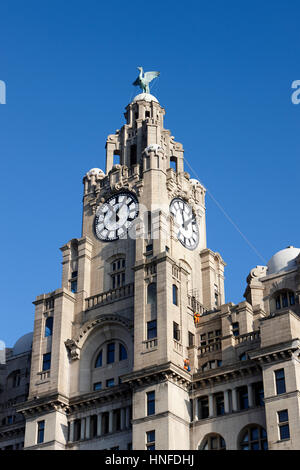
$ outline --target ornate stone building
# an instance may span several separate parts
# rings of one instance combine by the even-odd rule
[[[300,385],[299,357],[300,337],[299,299],[300,289],[300,249],[289,247],[275,254],[267,266],[257,266],[248,276],[245,300],[237,305],[224,302],[224,262],[220,254],[207,249],[205,221],[205,187],[184,171],[184,149],[163,126],[165,110],[154,96],[142,92],[126,107],[124,126],[108,137],[106,144],[106,171],[94,168],[84,176],[82,237],[72,239],[62,247],[62,285],[56,291],[37,296],[32,350],[29,398],[17,407],[26,422],[24,449],[163,449],[300,449],[299,389]]]

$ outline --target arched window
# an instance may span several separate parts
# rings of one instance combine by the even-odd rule
[[[52,336],[53,330],[53,317],[49,317],[46,319],[45,326],[45,337],[47,337]]]
[[[225,441],[221,435],[212,433],[206,436],[205,437],[198,449],[201,450],[226,450],[226,445]]]
[[[152,283],[148,285],[147,290],[147,304],[156,304],[156,283]]]
[[[178,305],[178,289],[176,285],[174,284],[173,283],[172,290],[173,304],[176,305]]]
[[[95,368],[102,367],[102,357],[103,355],[102,350],[101,350],[96,359],[95,364]]]
[[[259,425],[254,424],[248,426],[242,431],[241,436],[239,442],[239,448],[242,450],[267,450],[268,448],[267,439],[267,435],[265,429]]]
[[[282,291],[275,294],[275,300],[276,310],[289,307],[290,306],[294,306],[295,304],[295,297],[294,292],[289,290],[284,290],[286,291]]]

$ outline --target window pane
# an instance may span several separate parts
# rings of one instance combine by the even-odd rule
[[[51,365],[51,353],[47,353],[43,355],[43,361],[42,370],[45,371],[50,369]]]
[[[96,360],[95,364],[95,368],[100,367],[102,367],[102,350],[101,350]]]
[[[258,428],[252,428],[251,431],[251,440],[258,440],[259,436]]]
[[[115,343],[109,343],[107,346],[107,364],[113,363],[115,360]]]
[[[102,383],[100,382],[96,383],[94,383],[94,388],[93,386],[94,391],[97,391],[102,389]]]
[[[45,328],[45,337],[51,336],[53,331],[53,317],[49,317],[46,319]]]
[[[157,338],[157,325],[156,320],[152,320],[154,321],[147,322],[147,339]]]
[[[280,429],[280,437],[281,441],[283,439],[288,439],[290,438],[289,425],[287,424],[285,425],[281,425],[279,429]]]
[[[154,442],[155,440],[155,431],[150,431],[146,433],[147,435],[147,442]]]
[[[278,418],[279,422],[284,422],[288,421],[288,412],[287,410],[283,410],[278,412]]]
[[[106,386],[109,387],[113,387],[114,385],[114,380],[112,377],[110,380],[109,378],[106,382]]]
[[[119,358],[120,362],[122,360],[126,360],[127,358],[127,352],[125,348],[122,344],[119,344]]]
[[[155,391],[153,391],[148,393],[147,394],[147,416],[155,414]]]
[[[294,293],[290,292],[289,295],[289,301],[291,306],[295,304],[295,300]]]
[[[177,294],[178,290],[176,285],[173,284],[173,303],[174,305],[178,305],[178,301]]]

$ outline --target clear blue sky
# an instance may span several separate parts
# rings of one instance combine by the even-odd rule
[[[152,91],[166,109],[165,125],[184,146],[185,154],[204,184],[259,252],[267,260],[277,251],[289,245],[300,246],[299,235],[300,106],[291,103],[291,82],[300,78],[299,46],[300,42],[300,1],[224,1],[113,1],[6,0],[1,2],[0,21],[0,78],[7,84],[7,105],[0,105],[1,197],[1,265],[0,276],[1,298],[0,336],[10,347],[23,334],[33,329],[34,309],[32,302],[37,295],[61,287],[61,246],[70,239],[81,235],[82,176],[92,167],[104,168],[106,136],[122,126],[124,108],[137,91],[132,85],[137,75],[137,65],[162,72]],[[211,197],[207,196],[207,231],[208,247],[221,253],[226,262],[226,301],[242,302],[248,273],[256,264],[265,264],[225,217]]]

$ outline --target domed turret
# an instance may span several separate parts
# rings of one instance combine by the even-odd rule
[[[296,261],[297,256],[300,254],[300,249],[291,246],[279,251],[276,254],[275,253],[267,264],[267,275],[288,271],[296,267],[297,264]]]
[[[33,332],[31,332],[24,335],[17,340],[13,348],[13,356],[16,356],[30,351],[32,347],[33,336]]]

